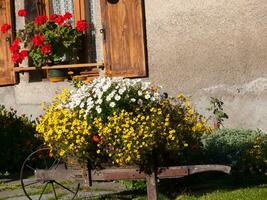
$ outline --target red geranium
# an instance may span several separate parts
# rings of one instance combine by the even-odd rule
[[[70,12],[66,12],[63,17],[65,18],[63,19],[71,19],[72,18],[72,14]]]
[[[34,46],[38,46],[42,44],[43,44],[44,40],[44,37],[40,35],[35,35],[33,38],[33,42]]]
[[[12,27],[8,24],[6,23],[1,26],[1,32],[4,33],[5,33]]]
[[[87,24],[86,20],[81,20],[77,22],[76,29],[78,32],[84,32],[88,27],[88,22]]]
[[[52,46],[50,44],[46,44],[42,46],[41,47],[41,51],[44,55],[48,55],[48,54],[52,53]]]
[[[97,135],[92,135],[91,138],[93,142],[98,143],[100,140],[99,136]]]
[[[10,51],[13,53],[18,52],[20,48],[20,41],[17,37],[13,42],[10,47]]]
[[[18,16],[25,17],[27,14],[27,10],[25,9],[20,9],[18,12]]]
[[[20,53],[22,60],[24,60],[28,55],[28,51],[26,50],[22,50]]]
[[[17,64],[20,63],[22,63],[23,60],[20,54],[21,53],[14,53],[12,56],[12,61]]]
[[[34,22],[37,26],[41,26],[42,25],[48,20],[47,16],[37,16],[34,21]]]
[[[49,18],[51,21],[55,21],[60,15],[57,14],[53,14],[49,16]]]
[[[62,25],[64,23],[65,19],[63,16],[59,16],[55,19],[55,23],[59,24],[57,25]]]

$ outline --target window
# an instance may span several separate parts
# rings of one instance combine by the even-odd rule
[[[82,51],[78,52],[81,58],[78,63],[86,63],[90,66],[102,60],[102,56],[99,49],[103,48],[103,57],[104,67],[108,75],[130,77],[142,77],[147,76],[147,62],[145,38],[144,0],[58,0],[30,0],[25,2],[25,8],[29,10],[28,20],[32,20],[37,15],[48,15],[54,13],[62,14],[68,11],[73,13],[74,17],[74,25],[78,20],[85,19],[91,23],[92,23],[92,28],[84,40]],[[0,84],[10,84],[14,83],[14,76],[12,75],[8,80],[3,78],[6,74],[14,74],[14,70],[10,61],[10,55],[6,55],[2,52],[0,55],[0,64],[6,66],[4,72],[4,66],[0,70]],[[7,6],[7,10],[0,12],[6,12],[8,14],[2,13],[2,16],[7,16],[7,19],[1,18],[5,21],[11,20],[10,14],[10,10],[14,10],[14,6],[10,5],[10,0],[0,0],[1,4],[5,3]],[[5,45],[8,50],[8,38],[1,37],[1,43]],[[22,69],[15,68],[15,72],[20,72]],[[26,68],[22,70],[27,71]]]

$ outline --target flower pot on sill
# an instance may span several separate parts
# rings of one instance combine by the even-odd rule
[[[48,72],[48,79],[52,82],[61,82],[65,80],[66,76],[66,70],[64,69],[49,69]]]

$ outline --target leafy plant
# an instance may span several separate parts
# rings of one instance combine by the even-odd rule
[[[232,172],[248,174],[254,174],[267,175],[267,135],[259,131],[243,129],[221,129],[216,131],[212,134],[207,134],[203,136],[202,140],[205,152],[208,162],[219,164],[228,164],[232,166]]]
[[[40,67],[49,63],[53,63],[63,61],[64,56],[73,54],[74,49],[78,48],[81,44],[84,33],[88,27],[88,25],[85,20],[78,21],[75,28],[72,27],[72,14],[67,12],[63,15],[53,14],[48,17],[46,16],[38,16],[32,21],[26,24],[25,27],[17,32],[17,37],[13,42],[10,48],[12,54],[12,58],[13,62],[17,64],[22,62],[27,56],[32,59],[33,63],[36,67]],[[24,17],[25,15],[21,16]]]
[[[0,159],[0,172],[3,173],[7,171],[12,172],[17,172],[20,168],[25,158],[37,148],[41,143],[35,136],[35,123],[31,121],[24,115],[18,116],[16,111],[13,109],[8,110],[2,105],[0,105],[0,157],[3,159]]]
[[[207,109],[208,111],[212,111],[212,113],[214,117],[216,123],[218,123],[218,126],[223,125],[223,123],[224,119],[228,119],[229,118],[227,114],[223,111],[223,105],[224,105],[223,101],[219,100],[219,99],[214,97],[210,97],[210,105]]]

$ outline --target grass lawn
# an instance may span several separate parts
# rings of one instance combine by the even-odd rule
[[[162,200],[228,200],[267,200],[267,180],[259,179],[254,179],[247,177],[236,177],[218,174],[214,174],[201,174],[174,180],[161,180],[158,185],[159,185],[159,199]],[[129,186],[127,191],[113,195],[109,195],[96,198],[97,200],[112,199],[123,199],[146,200],[146,190],[145,183],[139,181],[131,185],[127,182],[126,182]]]
[[[176,197],[176,200],[266,200],[267,198],[267,185],[265,184],[261,185],[248,188],[244,188],[236,189],[230,191],[224,190],[219,190],[209,193],[200,196],[190,195],[178,195],[180,196]]]

